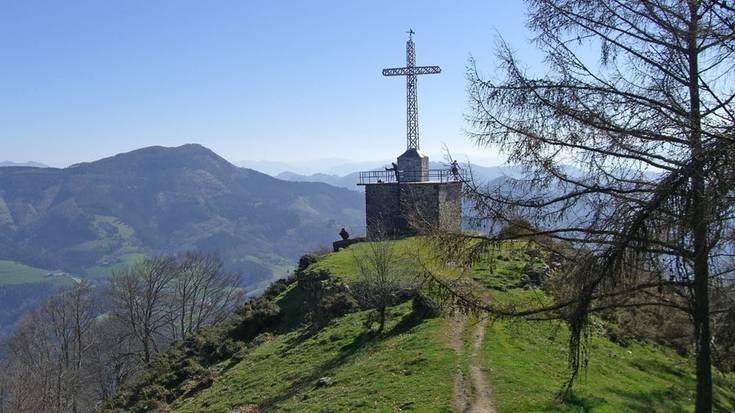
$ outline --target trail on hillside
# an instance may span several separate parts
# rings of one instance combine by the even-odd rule
[[[497,413],[492,402],[492,392],[490,388],[490,383],[485,371],[482,369],[480,357],[482,343],[484,339],[485,333],[486,321],[483,318],[476,323],[472,339],[472,351],[469,363],[469,370],[474,396],[474,398],[467,413]]]
[[[470,377],[465,377],[463,366],[464,360],[464,336],[467,324],[467,316],[459,313],[453,315],[450,323],[451,343],[459,361],[456,370],[453,389],[453,398],[455,410],[460,413],[496,413],[492,400],[492,393],[490,387],[490,381],[481,366],[481,347],[485,334],[486,321],[482,319],[475,324],[472,335],[471,351],[467,368]],[[471,387],[471,397],[468,396],[465,381],[469,380]]]
[[[458,363],[457,363],[453,387],[453,401],[456,412],[465,412],[469,404],[466,393],[464,375],[462,367],[464,348],[464,342],[463,338],[466,322],[466,315],[457,312],[452,315],[450,324],[451,344],[457,356]]]

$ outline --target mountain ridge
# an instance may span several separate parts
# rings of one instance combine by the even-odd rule
[[[159,253],[186,248],[216,250],[224,254],[233,270],[259,272],[258,279],[272,278],[274,274],[266,275],[269,266],[290,262],[298,256],[305,244],[315,247],[329,243],[342,225],[361,226],[362,199],[355,193],[323,184],[286,182],[254,170],[237,167],[212,151],[198,144],[189,144],[176,147],[151,146],[90,162],[79,163],[66,168],[0,168],[0,243],[2,258],[25,262],[47,268],[58,268],[79,272],[101,261],[109,261],[130,252]],[[246,265],[238,255],[253,257]]]
[[[48,168],[49,166],[40,162],[32,161],[21,162],[5,161],[0,161],[0,167],[27,167],[44,168]]]
[[[354,171],[348,174],[343,175],[320,172],[307,175],[289,171],[285,171],[275,175],[276,178],[296,182],[322,182],[327,184],[352,190],[362,192],[363,188],[357,185],[359,178],[359,171]],[[489,183],[508,176],[515,177],[520,176],[520,171],[518,168],[503,166],[493,166],[487,167],[469,163],[460,164],[463,169],[467,170],[471,169],[473,178],[479,183]],[[449,166],[440,162],[429,162],[430,169],[445,169]],[[384,170],[384,166],[366,168],[366,170]]]

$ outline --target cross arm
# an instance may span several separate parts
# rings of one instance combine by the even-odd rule
[[[441,72],[440,66],[416,66],[414,67],[390,68],[383,69],[382,74],[385,76],[399,76],[414,75],[433,74],[437,74]]]

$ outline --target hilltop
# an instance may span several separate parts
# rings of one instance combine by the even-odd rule
[[[562,403],[554,399],[567,376],[565,347],[568,336],[565,325],[554,321],[528,322],[478,319],[472,316],[429,316],[415,296],[389,309],[389,321],[383,334],[365,330],[369,312],[359,309],[349,299],[350,286],[359,278],[354,258],[370,247],[364,243],[313,259],[304,258],[294,277],[273,284],[262,298],[255,299],[236,312],[227,322],[203,331],[171,347],[140,377],[124,387],[102,411],[209,412],[213,413],[385,411],[448,412],[459,411],[538,412],[611,412],[692,411],[695,380],[689,360],[676,354],[673,350],[643,341],[632,341],[621,344],[611,341],[600,327],[591,336],[592,361],[582,380],[576,384],[574,397]],[[507,243],[494,265],[479,265],[472,269],[473,283],[490,299],[511,303],[544,296],[542,289],[519,285],[523,267],[530,261],[523,243]],[[735,410],[735,377],[717,376],[716,409],[723,412]],[[417,237],[390,243],[394,253],[424,254],[431,263],[430,247]]]

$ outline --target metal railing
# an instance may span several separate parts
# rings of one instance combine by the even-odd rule
[[[447,182],[455,182],[460,180],[459,174],[449,169],[430,169],[425,171],[398,171],[398,173],[392,170],[382,171],[367,171],[359,172],[359,180],[358,185],[389,183],[436,182],[442,183]]]

